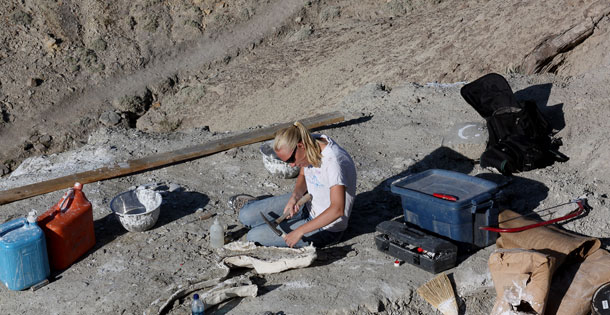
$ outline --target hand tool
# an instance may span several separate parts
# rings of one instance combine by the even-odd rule
[[[575,199],[565,204],[575,203],[579,206],[577,208],[566,215],[561,217],[528,225],[519,227],[511,228],[503,228],[487,226],[482,226],[478,229],[489,231],[501,233],[512,233],[519,232],[530,229],[551,224],[558,222],[567,220],[578,216],[582,214],[585,210],[585,205],[586,199],[582,198]],[[509,219],[510,220],[527,216],[529,215],[525,215]],[[537,214],[535,212],[531,214]]]
[[[277,234],[278,236],[282,236],[285,234],[282,230],[278,229],[279,224],[289,215],[289,212],[287,212],[283,213],[280,217],[274,220],[270,220],[261,212],[260,211],[261,216],[266,224],[271,228],[273,232]],[[295,206],[300,208],[301,206],[312,199],[312,196],[308,193],[306,193],[295,205]]]
[[[447,194],[437,193],[433,193],[432,196],[438,198],[445,200],[452,201],[457,201],[459,198],[455,196]]]

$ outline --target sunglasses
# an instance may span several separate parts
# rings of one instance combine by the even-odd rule
[[[291,155],[288,159],[283,162],[285,162],[289,164],[294,163],[296,159],[296,151],[298,147],[299,146],[295,146],[295,147]]]

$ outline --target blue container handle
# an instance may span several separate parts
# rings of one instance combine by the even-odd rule
[[[20,228],[25,224],[25,220],[21,218],[22,219],[18,219],[10,221],[4,224],[0,225],[0,238],[12,231]]]
[[[486,202],[481,204],[477,204],[474,200],[470,201],[472,202],[471,213],[474,214],[480,209],[485,209],[492,208],[494,204],[494,203],[493,199],[490,199],[490,200]]]
[[[471,201],[472,204],[475,205],[486,201],[492,199],[493,196],[488,192],[483,193],[473,198]]]

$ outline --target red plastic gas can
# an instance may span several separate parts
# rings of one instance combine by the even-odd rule
[[[63,196],[59,202],[46,212],[39,216],[37,220],[40,227],[44,232],[46,238],[50,265],[52,269],[59,270],[65,269],[95,245],[95,238],[93,220],[92,206],[82,191],[82,184],[76,182],[73,189],[72,188]]]

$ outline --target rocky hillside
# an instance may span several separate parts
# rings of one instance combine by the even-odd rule
[[[25,157],[63,151],[86,143],[88,134],[100,125],[163,132],[208,126],[212,131],[236,130],[285,120],[334,109],[345,95],[368,82],[382,82],[389,88],[401,82],[465,82],[490,71],[525,73],[550,72],[565,76],[581,75],[607,59],[608,5],[603,1],[560,0],[537,2],[409,0],[367,1],[288,1],[144,0],[107,2],[87,0],[83,1],[6,1],[1,4],[0,87],[0,166],[2,174],[10,173]]]

